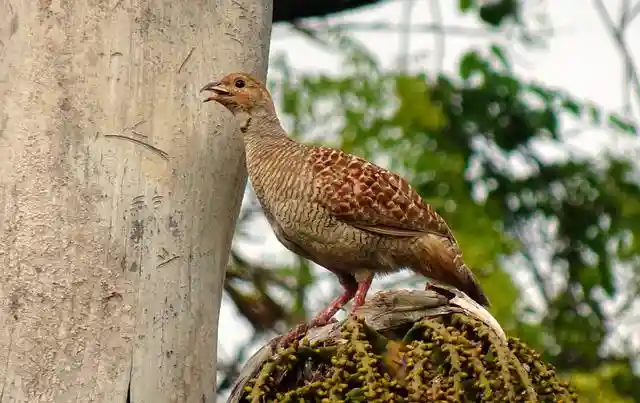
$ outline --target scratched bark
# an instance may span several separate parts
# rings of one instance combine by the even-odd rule
[[[221,108],[202,108],[198,89],[204,83],[231,71],[244,70],[265,77],[271,26],[271,1],[258,0],[117,0],[88,2],[0,0],[0,402],[125,402],[197,402],[214,402],[218,310],[230,243],[246,178],[240,137],[233,134],[235,124]]]

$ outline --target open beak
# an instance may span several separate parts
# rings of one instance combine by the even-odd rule
[[[219,99],[219,96],[230,95],[230,92],[219,82],[212,82],[205,85],[199,92],[209,91],[214,93],[202,102],[206,102],[213,101]]]

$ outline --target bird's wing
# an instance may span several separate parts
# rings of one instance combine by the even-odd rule
[[[386,235],[401,236],[416,236],[430,233],[445,237],[456,243],[454,238],[447,224],[402,177],[363,159],[331,148],[319,147],[312,150],[309,161],[314,173],[314,188],[317,202],[327,208],[333,216],[342,221],[364,230]]]

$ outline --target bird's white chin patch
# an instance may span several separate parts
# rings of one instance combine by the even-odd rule
[[[243,110],[242,110],[235,112],[235,118],[241,130],[244,131],[248,128],[251,117],[250,114]]]

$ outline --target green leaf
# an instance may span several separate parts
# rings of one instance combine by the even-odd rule
[[[559,125],[558,118],[555,112],[552,109],[548,108],[543,112],[543,127],[549,131],[553,137],[558,137],[559,132],[558,131]]]
[[[590,120],[593,125],[600,126],[602,123],[601,111],[600,110],[597,106],[593,105],[589,105],[587,106]]]
[[[540,97],[545,104],[548,104],[552,102],[555,96],[554,92],[537,84],[530,84],[526,87],[530,92]]]
[[[579,118],[581,117],[583,106],[581,105],[576,101],[568,97],[567,97],[562,100],[562,108],[564,108],[567,112],[571,113],[574,117]]]
[[[611,127],[633,135],[637,134],[637,128],[633,123],[626,121],[622,118],[612,114],[608,118],[609,124]]]
[[[500,46],[493,44],[490,47],[490,51],[500,62],[503,68],[509,71],[511,67],[508,59],[504,51],[504,48]]]
[[[479,14],[480,18],[485,22],[494,27],[499,27],[508,17],[517,18],[518,4],[516,0],[502,0],[500,1],[494,1],[488,2],[480,7]]]
[[[459,65],[459,73],[462,79],[467,80],[475,73],[484,70],[484,62],[476,51],[470,51],[465,53],[461,59]]]
[[[469,11],[471,8],[475,6],[475,1],[473,0],[459,0],[459,10],[464,13],[465,12]]]
[[[415,79],[404,76],[399,76],[396,80],[396,93],[400,101],[400,104],[394,115],[393,121],[397,124],[411,125],[416,123],[421,129],[431,131],[440,130],[445,126],[447,121],[440,108],[431,101],[429,90],[425,82],[419,78]]]

